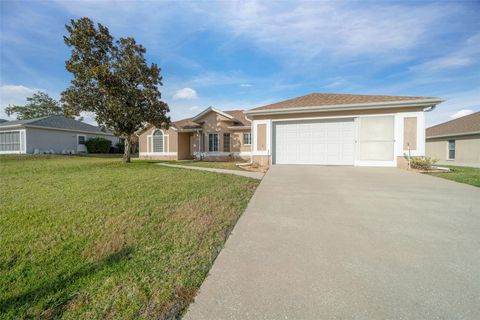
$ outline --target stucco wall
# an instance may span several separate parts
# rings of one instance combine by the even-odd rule
[[[410,149],[411,150],[416,150],[417,146],[417,118],[415,117],[405,117],[404,120],[404,127],[403,148],[404,150],[408,150],[409,147]]]
[[[98,134],[93,134],[78,132],[54,130],[34,128],[26,128],[26,153],[34,153],[35,149],[42,151],[53,149],[55,153],[60,153],[64,150],[68,151],[73,149],[76,153],[78,144],[77,135],[82,135],[86,136],[86,140],[96,137],[102,137],[112,141],[112,146],[118,142],[118,138],[113,136]]]
[[[156,129],[157,128],[152,126],[148,129],[142,132],[139,136],[139,151],[143,153],[148,152],[151,150],[147,150],[147,137],[153,133]],[[168,134],[168,152],[177,152],[177,132],[172,128],[167,129],[169,130],[163,130],[164,134]]]
[[[426,144],[426,156],[434,158],[439,160],[438,164],[447,164],[480,167],[480,133],[479,135],[475,135],[445,138],[427,139]],[[448,140],[455,140],[455,146],[456,148],[454,160],[447,160],[448,152]]]

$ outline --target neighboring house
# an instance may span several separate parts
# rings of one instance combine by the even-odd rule
[[[139,137],[139,154],[140,158],[148,159],[171,160],[180,160],[196,158],[211,160],[250,159],[251,153],[251,126],[249,121],[242,110],[226,111],[221,111],[211,107],[206,109],[194,117],[174,122],[171,124],[168,130],[149,126],[137,133]]]
[[[455,165],[480,167],[480,112],[475,113],[431,127],[426,130],[426,156],[439,160],[439,164],[450,164]]]
[[[241,156],[248,156],[251,161],[262,165],[285,164],[351,165],[360,166],[403,166],[407,163],[402,156],[410,150],[411,155],[425,156],[425,125],[424,112],[431,110],[444,99],[427,97],[333,94],[324,94],[314,93],[241,112],[236,110],[234,115],[211,108],[207,109],[193,118],[174,123],[172,128],[167,131],[163,131],[150,127],[140,134],[140,156],[162,159],[183,159],[193,155],[197,152],[208,159],[220,159],[227,153],[236,152]],[[225,141],[230,141],[229,148],[225,148]]]
[[[11,121],[0,123],[0,154],[51,153],[71,153],[86,152],[85,142],[89,139],[95,137],[102,137],[111,140],[113,145],[120,140],[110,132],[102,132],[100,128],[72,119],[61,116],[48,116],[34,119]]]
[[[2,119],[0,119],[0,123],[8,122],[8,120]]]

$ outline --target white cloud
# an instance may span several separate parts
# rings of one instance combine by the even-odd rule
[[[450,114],[450,118],[455,119],[465,116],[469,115],[475,112],[474,110],[468,109],[463,109],[461,110],[460,110],[451,115]]]
[[[45,91],[44,89],[34,88],[27,87],[22,85],[2,85],[0,88],[0,118],[12,120],[16,118],[9,116],[5,113],[5,108],[9,105],[25,105],[27,97],[31,96],[38,91]]]
[[[201,108],[198,106],[193,106],[189,108],[189,110],[194,111],[198,110]]]
[[[249,88],[249,87],[253,87],[253,85],[248,83],[244,83],[240,84],[240,87]]]
[[[397,57],[402,51],[414,48],[425,39],[430,28],[452,12],[444,7],[436,5],[403,6],[399,5],[376,5],[367,7],[350,2],[294,2],[296,3],[248,1],[246,2],[226,2],[225,14],[221,15],[225,23],[231,27],[235,35],[253,39],[259,47],[266,51],[285,54],[294,59],[291,52],[303,59],[308,58],[312,59],[322,53],[327,52],[338,55],[351,57],[366,54],[379,54],[389,57],[389,53],[395,52]]]
[[[480,33],[479,33],[467,39],[462,45],[457,48],[452,52],[434,59],[432,59],[419,65],[411,67],[411,70],[416,71],[420,71],[433,72],[440,71],[468,66],[476,63],[480,61],[478,57],[480,53]]]
[[[181,99],[188,100],[195,99],[198,97],[197,93],[194,89],[190,88],[187,87],[179,90],[173,95],[173,99],[179,100]]]

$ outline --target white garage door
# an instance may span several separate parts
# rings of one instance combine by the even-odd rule
[[[273,162],[277,164],[308,164],[331,165],[353,165],[355,156],[355,144],[354,123],[353,119],[337,119],[333,120],[321,120],[286,122],[278,122],[274,124]]]

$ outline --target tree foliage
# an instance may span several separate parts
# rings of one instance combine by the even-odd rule
[[[159,67],[155,64],[148,65],[145,58],[146,49],[131,37],[115,40],[110,34],[108,28],[100,24],[95,25],[90,19],[84,17],[77,20],[72,19],[66,27],[69,34],[64,37],[65,44],[72,49],[70,58],[66,63],[66,69],[73,74],[74,78],[71,82],[71,86],[62,93],[62,100],[69,115],[77,115],[83,111],[95,113],[97,122],[102,126],[125,138],[124,162],[130,162],[130,149],[132,136],[147,123],[160,127],[168,128],[171,119],[167,116],[169,109],[167,104],[161,101],[161,94],[158,87],[163,85]]]
[[[64,110],[58,101],[57,101],[51,97],[46,93],[39,91],[30,96],[26,98],[27,104],[22,106],[16,105],[10,105],[4,110],[9,116],[15,113],[18,120],[24,120],[54,115],[64,115]]]

